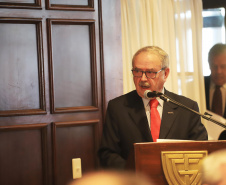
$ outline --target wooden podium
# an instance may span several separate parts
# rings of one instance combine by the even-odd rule
[[[165,177],[164,171],[163,169],[161,156],[163,151],[183,152],[184,151],[188,152],[203,151],[207,151],[208,153],[207,155],[217,150],[224,149],[226,149],[226,141],[177,141],[175,142],[168,142],[146,143],[135,143],[134,146],[134,150],[131,154],[127,162],[127,169],[131,170],[135,170],[136,172],[140,172],[145,174],[151,178],[152,182],[158,185],[167,185],[167,177]]]

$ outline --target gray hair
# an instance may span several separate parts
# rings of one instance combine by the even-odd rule
[[[134,63],[135,57],[141,53],[143,52],[147,52],[152,54],[156,54],[160,59],[162,63],[162,67],[169,67],[169,57],[168,55],[164,50],[157,46],[147,46],[145,47],[144,47],[138,50],[134,55],[132,59],[132,66]]]

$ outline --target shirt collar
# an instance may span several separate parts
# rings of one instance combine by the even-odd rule
[[[215,89],[215,85],[216,86],[212,80],[211,80],[210,84],[210,88],[213,89]],[[226,89],[226,82],[222,87],[225,89]]]

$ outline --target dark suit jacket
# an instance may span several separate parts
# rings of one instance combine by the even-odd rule
[[[106,117],[106,122],[104,126],[102,140],[100,148],[98,153],[102,167],[119,168],[125,168],[125,163],[132,148],[134,143],[145,142],[153,142],[149,127],[142,99],[135,90],[129,93],[121,96],[110,101],[108,105]],[[205,127],[202,125],[200,117],[196,114],[169,102],[165,102],[163,107],[163,111],[159,138],[166,139],[196,140],[207,140],[208,136]],[[175,100],[197,111],[198,111],[198,107],[197,103],[185,97],[177,95],[166,90],[165,94]]]
[[[206,102],[206,106],[208,110],[211,110],[210,106],[209,97],[209,93],[210,85],[211,77],[209,76],[205,76],[207,77],[204,77],[205,84],[205,88]],[[225,111],[223,117],[226,118],[226,104],[225,107]]]

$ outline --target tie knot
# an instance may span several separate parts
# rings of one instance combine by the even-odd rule
[[[152,99],[154,100],[150,100],[150,107],[153,108],[157,108],[157,107],[159,103],[157,99]]]

